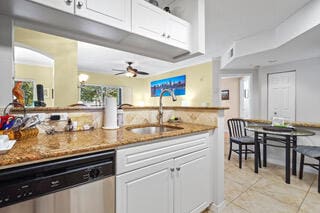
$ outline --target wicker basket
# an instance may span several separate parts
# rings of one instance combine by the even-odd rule
[[[38,128],[30,128],[30,129],[15,131],[14,133],[14,137],[16,140],[20,140],[36,137],[39,133],[39,132]]]

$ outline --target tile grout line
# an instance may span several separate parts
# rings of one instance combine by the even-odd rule
[[[315,176],[311,184],[310,185],[308,190],[305,196],[304,197],[304,198],[299,206],[297,213],[301,210],[301,208],[307,197],[311,192],[310,193],[312,186],[316,180]]]
[[[262,179],[262,177],[258,177],[260,178],[258,179],[252,184],[244,191],[242,192],[236,197],[232,200],[231,200],[229,204],[232,204],[239,208],[240,208],[246,212],[250,213],[248,212],[250,211],[248,211],[242,207],[238,205],[235,203],[233,202],[240,197],[240,196],[248,191],[256,184],[257,184],[258,181]]]
[[[262,177],[258,177],[260,178],[258,179],[252,184],[244,191],[242,192],[228,203],[232,203],[234,205],[238,206],[239,208],[239,206],[234,203],[233,202],[237,199],[243,194],[250,190]],[[241,208],[243,209],[244,208],[240,207]]]

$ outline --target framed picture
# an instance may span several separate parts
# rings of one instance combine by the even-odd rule
[[[229,100],[229,90],[221,90],[221,100]]]
[[[178,76],[170,78],[169,78],[153,81],[151,83],[151,97],[156,97],[160,96],[162,90],[165,89],[169,89],[173,91],[176,96],[183,95],[187,94],[186,93],[186,88],[185,90],[186,84],[186,75],[180,75],[182,76]],[[171,94],[165,93],[164,96],[168,96]]]
[[[50,92],[49,88],[44,88],[44,97],[45,99],[49,99],[50,97]]]

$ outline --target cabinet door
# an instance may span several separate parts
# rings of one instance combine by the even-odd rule
[[[150,166],[117,176],[116,179],[116,212],[119,213],[173,213],[173,185],[174,173],[170,170],[173,169],[173,160],[169,160],[164,162]]]
[[[45,5],[56,9],[61,10],[65,12],[72,13],[73,15],[74,11],[74,1],[76,0],[28,0],[30,1]]]
[[[201,151],[192,153],[175,159],[175,166],[176,170],[175,177],[175,208],[175,213],[199,213],[209,206],[209,170],[208,153],[208,149],[206,149]]]
[[[152,39],[164,42],[166,40],[165,38],[166,24],[167,20],[162,10],[149,3],[144,0],[133,0],[132,3],[132,32]]]
[[[79,16],[99,22],[108,25],[125,30],[130,31],[131,29],[131,0],[76,0],[75,10],[75,14]]]
[[[167,42],[172,45],[178,47],[188,50],[190,47],[190,40],[191,34],[190,30],[191,28],[189,23],[185,21],[173,16],[168,14],[169,15],[167,23],[167,27],[166,34]]]

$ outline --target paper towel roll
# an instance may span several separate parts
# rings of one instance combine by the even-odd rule
[[[112,97],[105,97],[104,103],[105,101],[104,107],[105,105],[104,112],[104,124],[103,129],[116,129],[118,128],[117,123],[117,102],[116,98]]]

